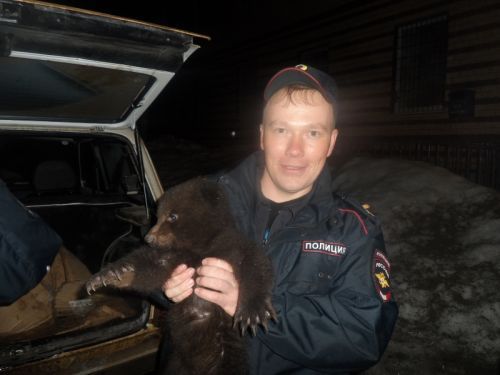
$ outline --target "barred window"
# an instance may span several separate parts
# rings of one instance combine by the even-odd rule
[[[398,27],[396,33],[396,48],[394,94],[394,113],[413,113],[442,111],[444,108],[446,77],[447,45],[448,33],[448,20],[446,15],[441,15]]]

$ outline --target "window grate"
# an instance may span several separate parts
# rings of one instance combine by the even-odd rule
[[[396,48],[394,94],[394,113],[402,113],[436,112],[444,110],[447,52],[448,26],[448,19],[446,15],[441,15],[398,27],[396,34]]]

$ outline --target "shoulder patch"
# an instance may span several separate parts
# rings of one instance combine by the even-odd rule
[[[391,294],[390,279],[390,272],[391,266],[389,261],[384,253],[380,250],[376,249],[373,256],[372,269],[373,280],[377,293],[383,302],[387,302],[391,300],[392,296]]]

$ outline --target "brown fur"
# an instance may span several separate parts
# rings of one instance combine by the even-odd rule
[[[213,257],[223,259],[232,265],[239,287],[239,299],[235,315],[233,319],[218,306],[193,295],[180,303],[174,305],[168,310],[166,323],[172,349],[171,355],[164,373],[177,375],[212,374],[247,374],[245,347],[242,337],[249,327],[254,334],[258,323],[267,327],[268,320],[276,318],[271,302],[272,268],[269,260],[258,247],[238,233],[226,199],[221,188],[215,183],[197,177],[166,192],[159,201],[157,223],[144,238],[151,246],[144,246],[95,274],[87,283],[88,292],[107,286],[117,289],[133,291],[143,296],[161,288],[176,266],[183,263],[195,268],[200,266],[202,258]],[[239,325],[239,331],[235,329],[234,325]]]

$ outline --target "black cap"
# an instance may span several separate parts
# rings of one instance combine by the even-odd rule
[[[274,75],[269,81],[264,90],[264,98],[266,101],[270,99],[272,95],[284,87],[292,85],[303,85],[320,91],[327,101],[335,104],[337,92],[337,87],[333,78],[327,74],[317,69],[306,65],[300,64],[293,67],[288,67],[281,70]]]

